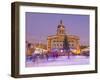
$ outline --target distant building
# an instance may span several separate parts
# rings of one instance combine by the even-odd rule
[[[63,49],[64,41],[64,36],[67,36],[68,41],[70,49],[71,48],[75,48],[75,49],[80,47],[80,40],[78,36],[74,35],[69,35],[67,32],[66,34],[65,27],[62,22],[62,20],[61,20],[59,25],[57,27],[57,31],[55,35],[51,35],[47,37],[47,50],[50,51],[54,49],[59,49],[59,50]]]
[[[36,44],[30,43],[26,41],[26,56],[32,56],[32,53],[37,52],[35,51],[40,50],[41,53],[41,49],[44,53],[47,49],[47,48],[46,44],[40,43],[34,43]]]

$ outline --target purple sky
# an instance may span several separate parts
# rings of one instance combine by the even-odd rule
[[[80,43],[83,44],[87,44],[88,46],[89,42],[89,15],[79,15],[63,14],[59,14],[39,13],[26,12],[26,40],[31,41],[29,42],[34,42],[34,40],[38,42],[39,41],[46,42],[46,39],[48,35],[55,35],[56,33],[57,27],[60,22],[60,20],[62,20],[64,25],[65,25],[66,33],[68,33],[70,35],[76,35],[80,37]]]

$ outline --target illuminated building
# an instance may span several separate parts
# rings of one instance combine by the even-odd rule
[[[71,50],[71,48],[75,49],[80,48],[80,41],[79,43],[80,40],[78,36],[74,35],[70,35],[67,33],[66,32],[65,27],[62,21],[63,20],[61,20],[59,25],[57,27],[57,31],[55,35],[51,35],[47,37],[47,50],[50,51],[54,49],[62,50],[63,48],[65,35],[66,37],[67,35],[68,43]]]

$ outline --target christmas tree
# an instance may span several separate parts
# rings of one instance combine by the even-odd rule
[[[68,59],[70,55],[69,52],[70,54],[70,49],[68,39],[67,35],[64,36],[63,46],[63,50],[66,51],[64,52],[68,54]]]

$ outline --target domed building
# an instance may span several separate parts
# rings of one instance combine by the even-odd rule
[[[60,51],[60,50],[64,49],[64,42],[65,38],[66,38],[66,39],[68,43],[69,48],[71,49],[75,48],[74,49],[80,48],[80,40],[78,36],[74,35],[70,35],[67,33],[66,32],[65,27],[61,19],[60,22],[58,26],[57,27],[57,31],[55,35],[51,35],[47,37],[47,50],[49,51],[53,51],[51,50],[56,49]],[[66,43],[65,45],[67,45]],[[67,37],[65,37],[65,36],[66,36]]]

